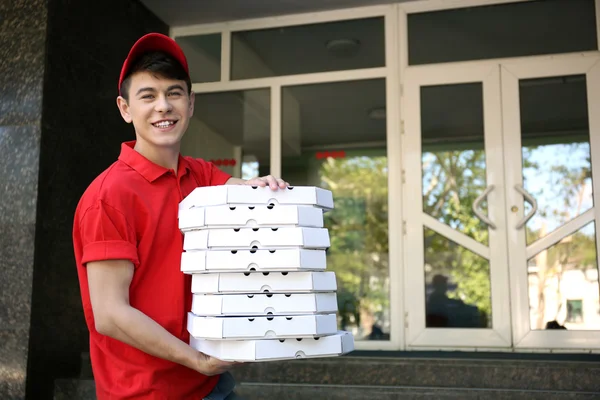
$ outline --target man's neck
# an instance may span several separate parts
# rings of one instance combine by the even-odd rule
[[[178,161],[179,159],[180,146],[174,147],[159,147],[151,145],[143,141],[137,140],[134,149],[136,151],[152,162],[165,168],[173,170],[177,174]]]

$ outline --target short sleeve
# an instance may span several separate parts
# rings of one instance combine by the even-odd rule
[[[86,210],[79,224],[79,227],[83,252],[81,263],[84,265],[89,262],[97,261],[122,259],[129,260],[136,266],[139,264],[139,260],[137,248],[137,241],[135,231],[125,216],[124,213],[100,200]]]
[[[231,175],[223,171],[217,167],[214,163],[206,161],[202,159],[195,159],[199,164],[205,182],[207,182],[207,186],[216,186],[225,184],[231,177]]]

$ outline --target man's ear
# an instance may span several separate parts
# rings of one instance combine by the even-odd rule
[[[192,117],[194,113],[195,95],[196,94],[192,91],[190,94],[190,101],[189,105],[190,117]]]
[[[129,106],[127,102],[122,96],[118,96],[116,102],[117,100],[117,105],[121,114],[122,118],[126,121],[124,122],[130,123],[132,122],[132,118],[129,112]]]

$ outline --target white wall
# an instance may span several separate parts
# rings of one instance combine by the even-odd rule
[[[233,159],[240,156],[238,152],[236,155],[236,148],[226,140],[223,137],[197,118],[191,118],[188,129],[181,142],[181,151],[182,155],[190,156],[207,160],[216,159]],[[222,170],[234,176],[239,176],[239,158],[235,168],[230,166],[219,166]]]

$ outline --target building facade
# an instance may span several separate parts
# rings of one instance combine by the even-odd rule
[[[338,275],[340,326],[353,331],[362,350],[571,351],[592,352],[600,350],[596,218],[594,184],[599,130],[600,72],[596,2],[592,1],[425,1],[206,25],[171,27],[171,34],[189,55],[196,98],[196,119],[184,142],[184,152],[218,161],[227,170],[240,177],[271,173],[298,185],[316,185],[333,190],[336,209],[326,217],[333,240],[327,264]]]

